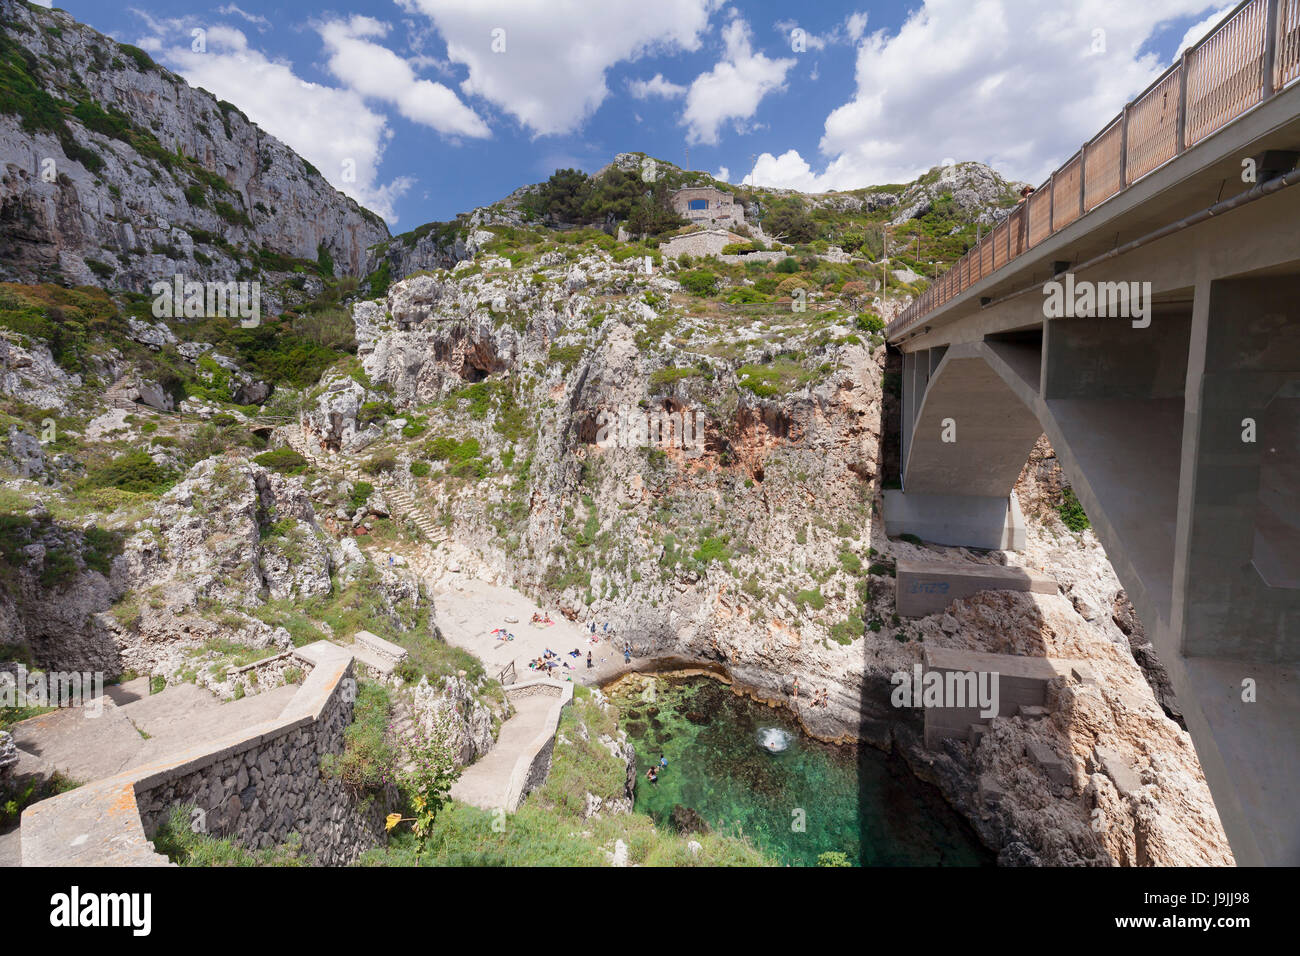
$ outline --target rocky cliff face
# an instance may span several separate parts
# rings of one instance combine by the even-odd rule
[[[1056,516],[1063,480],[1045,441],[1020,483],[1033,524],[1024,554],[986,555],[887,538],[879,517],[884,423],[894,400],[884,347],[862,339],[833,312],[747,320],[684,296],[672,262],[653,273],[606,256],[547,253],[520,267],[490,257],[394,285],[385,301],[359,304],[354,310],[361,361],[374,392],[395,404],[400,422],[428,422],[418,442],[375,433],[365,454],[396,459],[390,474],[447,527],[447,540],[426,553],[422,566],[432,577],[468,574],[519,587],[582,621],[608,621],[643,661],[690,662],[724,668],[739,691],[792,708],[809,731],[823,738],[897,748],[920,775],[936,783],[1008,864],[1230,864],[1231,857],[1187,734],[1174,721],[1176,702],[1163,699],[1158,663],[1144,675],[1141,633],[1104,553],[1090,532],[1071,533]],[[920,715],[890,705],[891,674],[911,671],[928,644],[1087,661],[1098,683],[1057,687],[1050,717],[999,719],[978,749],[959,744],[928,752],[920,743]],[[920,621],[901,621],[893,611],[893,566],[903,558],[1021,563],[1049,570],[1061,586],[1059,595],[983,594]],[[601,411],[698,413],[703,438],[699,449],[597,442]],[[1062,759],[1071,779],[1057,781],[1029,756],[1040,743]],[[1133,772],[1120,793],[1098,754]],[[429,478],[408,475],[410,462],[433,464]],[[826,705],[811,705],[813,691],[825,691]]]
[[[315,261],[323,248],[338,274],[363,274],[368,247],[389,237],[383,220],[335,190],[301,157],[250,122],[235,106],[191,86],[135,48],[118,44],[60,11],[45,10],[20,0],[0,0],[0,53],[6,68],[0,131],[0,278],[21,281],[63,281],[145,291],[152,282],[180,273],[190,278],[229,281],[244,272],[275,265],[264,253]]]

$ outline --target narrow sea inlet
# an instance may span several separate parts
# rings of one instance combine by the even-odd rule
[[[974,866],[992,864],[992,857],[968,826],[931,786],[916,779],[899,759],[866,746],[850,748],[825,744],[804,735],[788,712],[760,704],[733,692],[725,683],[706,676],[631,675],[605,688],[622,712],[622,722],[637,750],[636,810],[652,815],[658,825],[682,829],[703,823],[713,830],[742,835],[783,865],[816,865],[822,853],[842,853],[852,865]],[[654,783],[645,775],[665,757]]]

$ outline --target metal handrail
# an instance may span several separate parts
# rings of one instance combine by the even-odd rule
[[[1243,0],[1210,32],[1123,108],[1120,113],[931,285],[886,327],[886,336],[894,339],[939,307],[1128,188],[1208,136],[1265,101],[1300,78],[1300,0]]]

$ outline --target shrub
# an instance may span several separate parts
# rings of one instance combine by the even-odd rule
[[[328,308],[315,312],[310,312],[294,317],[291,324],[293,332],[304,339],[324,348],[344,352],[356,352],[355,325],[348,310],[344,308]]]
[[[695,561],[706,566],[714,561],[726,562],[730,559],[732,552],[727,548],[725,539],[715,537],[704,539],[691,556]]]
[[[288,475],[300,475],[306,472],[309,466],[308,460],[296,451],[285,446],[276,448],[254,457],[254,462],[278,473]]]
[[[365,425],[380,423],[396,414],[395,408],[391,402],[384,400],[366,402],[361,405],[357,415],[358,424]]]
[[[740,286],[727,293],[726,300],[729,304],[741,304],[760,303],[770,301],[769,296],[760,291],[756,287]]]
[[[795,596],[794,600],[795,604],[801,608],[807,606],[819,611],[825,607],[825,600],[819,588],[800,590]]]
[[[390,450],[379,453],[369,458],[362,464],[362,468],[367,474],[376,475],[393,471],[397,464],[396,453]]]
[[[89,487],[111,487],[132,492],[152,493],[163,490],[173,480],[173,473],[157,464],[144,451],[132,451],[107,462],[89,469],[86,481]]]
[[[563,346],[553,343],[548,352],[548,363],[561,365],[565,374],[573,368],[581,358],[585,350],[585,346],[580,343]]]
[[[357,795],[379,791],[395,781],[397,756],[387,737],[390,702],[388,691],[384,686],[370,681],[360,681],[357,687],[357,697],[353,711],[353,721],[344,731],[344,753],[340,755],[328,754],[323,757],[321,767],[323,772],[342,781],[345,787]]]
[[[350,497],[351,510],[354,512],[358,509],[365,505],[374,490],[374,486],[367,482],[359,481],[354,484]]]
[[[857,317],[856,324],[858,328],[864,331],[875,334],[881,333],[885,328],[885,323],[881,317],[873,313],[863,313]]]
[[[438,437],[428,442],[425,447],[429,456],[438,461],[448,461],[459,464],[481,456],[481,446],[476,438],[471,437],[459,442],[452,438],[444,437]]]
[[[790,296],[795,290],[808,288],[808,283],[804,280],[796,276],[790,276],[780,282],[776,288],[776,293],[781,296]]]
[[[1068,529],[1074,532],[1082,532],[1090,527],[1090,521],[1072,489],[1066,486],[1063,490],[1062,496],[1063,500],[1057,507],[1057,511],[1061,519]]]
[[[681,283],[686,290],[697,297],[706,297],[716,293],[718,286],[718,277],[713,272],[701,269],[689,271],[680,277]]]

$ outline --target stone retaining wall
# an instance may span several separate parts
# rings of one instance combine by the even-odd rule
[[[294,682],[299,682],[309,674],[313,666],[312,662],[298,654],[297,650],[292,650],[242,666],[230,668],[226,673],[226,682],[229,686],[229,693],[221,695],[228,699],[234,698],[236,687],[243,687],[243,696],[250,696]],[[299,681],[290,681],[285,674],[295,669],[299,672]]]
[[[203,813],[197,824],[215,836],[232,837],[247,848],[265,848],[285,841],[293,832],[299,835],[304,852],[321,865],[346,865],[383,839],[383,817],[388,808],[375,801],[361,808],[339,781],[321,775],[321,756],[343,753],[345,727],[351,722],[355,688],[352,654],[332,644],[321,641],[297,651],[315,666],[278,718],[32,805],[22,814],[22,865],[167,865],[167,860],[155,852],[149,840],[175,804],[192,803]]]

